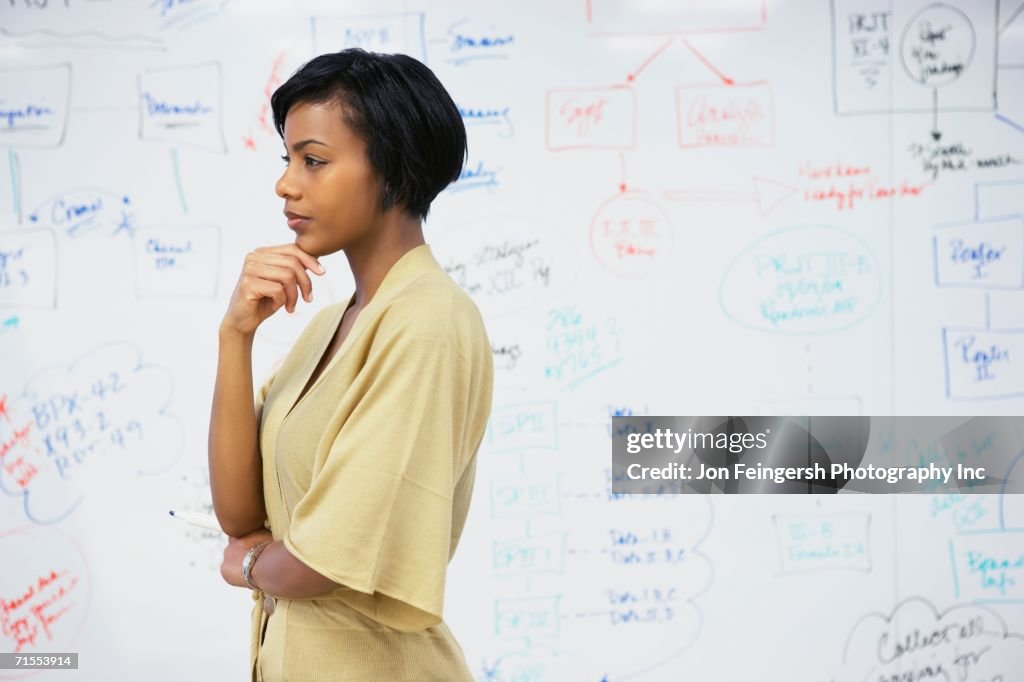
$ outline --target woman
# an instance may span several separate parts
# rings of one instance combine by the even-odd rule
[[[253,680],[330,681],[473,680],[462,651],[441,617],[446,570],[462,532],[473,487],[476,459],[491,407],[493,367],[490,345],[477,307],[435,260],[421,228],[435,195],[458,177],[466,156],[465,130],[456,106],[429,68],[407,56],[366,53],[356,49],[317,57],[294,74],[271,98],[275,124],[285,143],[285,171],[275,186],[296,241],[249,252],[219,331],[219,360],[209,436],[209,461],[214,510],[229,539],[220,573],[229,584],[253,589],[251,665]],[[283,306],[293,313],[299,295],[312,302],[312,274],[325,274],[318,257],[344,250],[355,280],[355,292],[347,302],[328,305],[313,317],[278,370],[253,395],[251,353],[255,328]]]

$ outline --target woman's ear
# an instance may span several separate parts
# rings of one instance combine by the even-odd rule
[[[396,205],[396,199],[393,188],[386,179],[380,179],[380,195],[381,197],[383,210],[388,210]]]

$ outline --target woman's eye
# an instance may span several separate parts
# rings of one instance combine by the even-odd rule
[[[318,166],[323,164],[324,162],[315,158],[307,156],[305,159],[306,165],[312,167]]]
[[[281,158],[286,164],[290,162],[290,159],[288,155],[282,155]]]

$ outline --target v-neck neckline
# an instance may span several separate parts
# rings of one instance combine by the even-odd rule
[[[308,374],[295,404],[297,405],[310,393],[336,357],[340,354],[342,346],[355,329],[355,321],[351,323],[348,332],[339,347],[323,367],[311,385],[309,382],[312,375],[321,364],[329,350],[344,321],[345,316],[349,310],[353,308],[355,301],[355,294],[353,294],[338,320],[333,322],[328,329],[327,343],[316,356],[317,360]],[[356,317],[358,321],[359,314],[357,311]]]
[[[311,353],[302,370],[302,383],[281,420],[282,424],[297,407],[301,403],[317,388],[348,348],[362,332],[367,320],[375,313],[376,308],[390,300],[393,294],[391,290],[396,283],[405,279],[402,275],[403,270],[413,266],[421,251],[432,261],[436,263],[429,245],[425,243],[407,251],[390,268],[369,302],[359,311],[352,326],[341,345],[311,385],[303,392],[317,366],[327,351],[339,327],[344,314],[355,302],[355,292],[349,300],[349,305],[331,317],[331,322],[324,331],[316,347],[315,352]]]
[[[316,352],[310,354],[302,373],[302,380],[299,392],[284,417],[285,420],[306,398],[318,385],[334,364],[337,359],[344,351],[355,334],[357,325],[362,317],[362,310],[356,316],[351,328],[339,348],[323,368],[312,384],[309,384],[311,377],[327,352],[338,330],[346,312],[354,305],[355,299],[354,292],[347,305],[343,308],[340,315],[331,316],[331,322],[327,327],[316,347]]]

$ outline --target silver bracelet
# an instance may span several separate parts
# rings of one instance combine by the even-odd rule
[[[266,546],[272,542],[268,540],[257,544],[249,550],[243,559],[242,564],[242,574],[243,578],[247,584],[252,590],[259,591],[260,588],[253,583],[251,573],[255,562]]]

